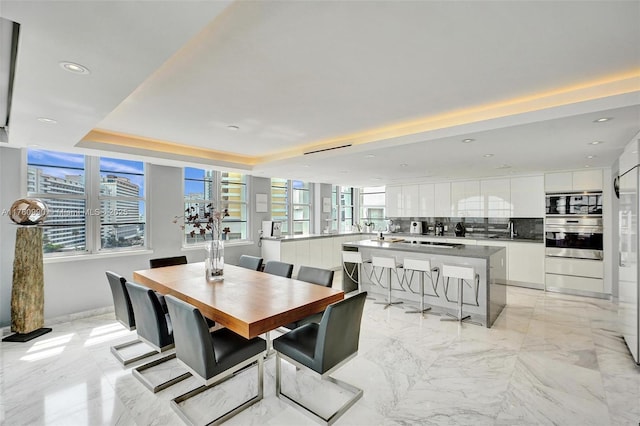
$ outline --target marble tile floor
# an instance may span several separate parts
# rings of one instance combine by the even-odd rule
[[[385,309],[366,301],[358,356],[334,375],[365,390],[364,395],[337,423],[347,425],[637,425],[640,421],[640,369],[633,362],[622,339],[615,331],[615,306],[607,301],[508,287],[508,306],[491,329],[466,324],[442,323],[436,315],[405,314],[403,309]],[[110,353],[109,347],[132,338],[133,333],[124,330],[114,319],[112,313],[53,325],[53,332],[26,344],[2,342],[0,348],[0,423],[8,425],[182,425],[181,421],[169,406],[170,399],[199,385],[191,377],[154,395],[131,375],[131,367],[123,368]],[[229,425],[312,425],[317,423],[275,397],[275,361],[273,357],[265,362],[264,400],[228,421]],[[242,372],[233,379],[189,402],[187,409],[205,418],[213,418],[241,398],[249,397],[256,388],[256,368]],[[347,397],[334,387],[285,363],[284,392],[303,397],[320,410],[331,410]],[[166,371],[176,370],[176,365],[167,365]]]

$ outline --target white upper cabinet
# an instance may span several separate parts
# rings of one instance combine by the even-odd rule
[[[435,184],[419,184],[419,208],[418,217],[436,217],[435,210]]]
[[[480,181],[480,188],[481,196],[484,208],[482,216],[492,218],[511,218],[512,210],[510,184],[510,179],[493,179]]]
[[[546,192],[552,192],[573,191],[573,177],[572,172],[561,172],[557,173],[551,173],[545,174],[544,178],[545,182],[544,184],[544,188]]]
[[[545,209],[545,184],[548,191],[576,191],[574,184],[584,187],[580,190],[595,189],[599,181],[602,186],[602,171],[588,170],[586,175],[581,171],[534,176],[451,182],[386,186],[386,216],[391,218],[440,217],[479,217],[498,218],[521,217],[543,217]],[[570,178],[571,186],[567,187],[567,174]],[[548,190],[549,184],[556,190]]]
[[[482,217],[484,213],[483,210],[483,204],[480,192],[480,181],[463,181],[461,182],[451,182],[451,194],[452,216],[457,217]]]
[[[434,184],[434,217],[447,217],[452,216],[451,195],[451,184],[448,182],[444,183],[438,183]]]
[[[511,204],[513,207],[511,217],[543,217],[545,213],[545,176],[531,176],[529,177],[519,177],[511,178],[510,182]]]
[[[413,184],[411,185],[402,185],[402,201],[401,216],[406,217],[419,217],[419,184]]]
[[[386,194],[385,202],[386,212],[386,216],[392,218],[398,217],[402,217],[402,186],[386,186],[385,190]]]
[[[593,170],[589,170],[570,172],[562,172],[545,174],[545,192],[582,191],[602,191],[603,187],[603,173],[601,169],[597,169]]]
[[[594,170],[589,170],[579,171],[573,172],[573,186],[574,190],[581,191],[603,191],[603,171],[600,169],[596,169]]]

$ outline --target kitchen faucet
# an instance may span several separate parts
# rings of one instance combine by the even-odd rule
[[[511,240],[512,239],[518,235],[517,231],[515,229],[515,225],[513,221],[511,219],[508,224],[508,227]]]

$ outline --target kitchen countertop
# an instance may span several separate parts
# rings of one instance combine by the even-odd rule
[[[334,233],[314,234],[292,235],[287,235],[279,237],[260,237],[264,240],[288,242],[286,241],[297,241],[310,239],[323,238],[329,238],[345,236],[356,235],[371,235],[372,237],[377,235],[377,233],[349,232],[343,232],[341,233]]]
[[[362,240],[360,241],[342,243],[346,247],[378,249],[385,249],[402,251],[429,254],[454,256],[459,257],[489,259],[492,255],[505,248],[499,247],[471,245],[462,245],[451,248],[408,243],[402,242],[391,242],[372,240]]]
[[[385,237],[403,238],[407,240],[415,238],[452,239],[460,240],[460,243],[464,244],[464,240],[486,241],[513,242],[543,244],[545,240],[518,238],[514,238],[475,236],[457,237],[454,235],[437,236],[433,235],[404,233],[400,232],[396,233],[383,232]],[[286,241],[297,241],[310,239],[339,237],[353,235],[371,235],[373,238],[379,234],[376,232],[369,233],[359,232],[344,232],[340,233],[320,234],[293,235],[293,236],[288,235],[280,237],[262,237],[263,240],[288,242]]]
[[[545,243],[543,239],[512,238],[508,238],[499,236],[492,237],[468,235],[464,237],[457,237],[453,235],[436,236],[431,234],[416,234],[397,232],[399,233],[384,233],[384,236],[396,237],[405,239],[420,238],[449,239],[455,239],[460,240],[462,244],[464,240],[487,241],[517,242],[530,243],[536,243],[540,244]]]

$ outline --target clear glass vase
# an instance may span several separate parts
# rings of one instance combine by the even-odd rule
[[[216,239],[206,243],[205,247],[207,252],[205,261],[206,275],[207,281],[221,281],[224,277],[224,241]]]

